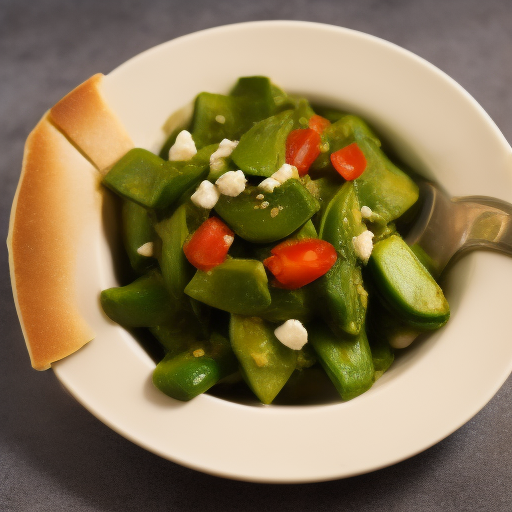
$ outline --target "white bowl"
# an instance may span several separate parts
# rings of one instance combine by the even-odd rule
[[[307,482],[340,478],[367,472],[401,461],[435,444],[465,423],[488,402],[512,371],[509,312],[512,301],[512,261],[505,256],[484,252],[468,256],[451,271],[445,284],[453,315],[446,327],[407,350],[369,392],[349,402],[312,406],[247,406],[205,394],[187,403],[176,402],[156,390],[150,381],[154,363],[127,332],[105,319],[98,306],[99,291],[116,284],[106,228],[100,222],[85,244],[78,274],[83,312],[98,334],[96,338],[79,352],[52,366],[59,379],[86,408],[116,431],[146,449],[181,464],[221,476],[260,482]],[[362,115],[383,135],[403,161],[419,172],[438,180],[451,195],[490,195],[512,202],[512,149],[484,110],[453,80],[422,59],[388,42],[351,30],[313,23],[277,21],[240,24],[207,30],[162,44],[133,58],[105,77],[105,95],[138,146],[156,151],[165,135],[161,129],[170,114],[189,102],[201,91],[226,93],[240,75],[266,75],[283,88]],[[111,215],[106,204],[104,217]]]

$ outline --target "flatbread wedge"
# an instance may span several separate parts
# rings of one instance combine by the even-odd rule
[[[75,88],[50,109],[50,119],[82,152],[103,174],[133,146],[133,142],[116,115],[110,108],[103,96],[101,87],[103,78],[103,74],[96,74]]]
[[[19,318],[33,367],[38,370],[45,370],[54,362],[76,351],[93,338],[94,333],[79,311],[75,282],[77,253],[81,235],[97,220],[101,210],[100,174],[96,169],[49,120],[46,114],[30,134],[26,142],[21,175],[12,208],[7,242],[8,248],[12,287]]]

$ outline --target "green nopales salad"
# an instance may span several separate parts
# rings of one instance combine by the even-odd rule
[[[113,320],[126,328],[144,332],[160,349],[152,379],[157,389],[178,400],[189,400],[218,384],[243,380],[261,402],[269,405],[283,389],[294,385],[298,375],[323,371],[344,401],[364,393],[393,362],[395,349],[404,337],[441,327],[449,319],[449,306],[438,284],[402,238],[397,227],[419,198],[416,182],[385,155],[380,140],[362,118],[330,108],[312,106],[307,99],[288,95],[265,77],[241,77],[228,95],[203,92],[196,97],[191,123],[172,132],[158,156],[141,148],[132,149],[108,171],[102,182],[121,198],[123,239],[131,274],[125,285],[101,292],[102,309]]]

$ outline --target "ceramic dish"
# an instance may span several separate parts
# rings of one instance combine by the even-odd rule
[[[309,482],[352,476],[393,464],[430,447],[464,424],[491,399],[512,370],[509,311],[512,300],[512,260],[493,253],[471,254],[450,271],[444,282],[453,313],[446,327],[402,352],[390,370],[365,394],[347,403],[334,402],[307,406],[261,406],[236,403],[205,394],[187,403],[176,402],[156,390],[150,381],[154,363],[129,334],[103,317],[97,302],[100,290],[116,285],[111,244],[112,211],[106,202],[96,228],[83,240],[77,272],[82,312],[98,334],[95,339],[77,353],[53,365],[56,376],[87,409],[117,432],[146,449],[185,466],[221,476],[258,482]],[[483,109],[453,80],[422,59],[388,42],[351,30],[304,22],[258,22],[215,28],[170,41],[133,58],[109,74],[104,81],[104,93],[137,146],[156,151],[166,136],[162,128],[170,114],[189,102],[201,91],[226,93],[239,76],[265,74],[286,90],[362,115],[377,129],[404,162],[425,176],[433,177],[452,195],[490,195],[512,202],[512,149]]]

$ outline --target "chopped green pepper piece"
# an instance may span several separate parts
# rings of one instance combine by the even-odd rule
[[[275,113],[276,107],[274,96],[273,86],[269,78],[261,76],[254,76],[250,77],[241,77],[230,93],[232,97],[242,98],[245,100],[244,107],[244,127],[240,134],[241,135],[250,128],[252,127],[253,123],[267,118]]]
[[[354,181],[361,206],[366,206],[370,207],[374,215],[380,217],[382,223],[388,223],[400,217],[419,199],[419,189],[415,182],[388,159],[379,147],[371,139],[365,139],[357,142],[367,161],[367,167],[361,176]]]
[[[251,120],[247,121],[244,117],[244,110],[245,102],[237,98],[224,95],[203,92],[198,95],[195,102],[194,116],[192,124],[192,135],[197,147],[200,148],[210,144],[217,143],[226,138],[232,140],[237,140],[252,124]]]
[[[271,297],[268,287],[268,280],[262,263],[256,260],[244,259],[227,259],[226,261],[207,272],[198,270],[185,288],[184,292],[191,297],[199,301],[222,310],[237,314],[257,315],[271,304]]]
[[[318,202],[301,184],[298,180],[289,179],[271,193],[266,193],[258,187],[248,186],[245,191],[235,198],[222,194],[214,209],[237,235],[250,242],[263,243],[272,242],[287,237],[310,219],[319,208]],[[265,197],[262,199],[256,199],[261,193]]]
[[[321,309],[326,321],[337,335],[341,335],[343,331],[349,334],[356,335],[363,329],[367,302],[367,293],[363,286],[360,264],[355,254],[352,239],[366,229],[362,221],[358,202],[352,182],[346,182],[330,202],[325,211],[321,221],[319,232],[320,238],[332,244],[338,252],[338,259],[332,268],[315,283],[315,287],[320,296],[325,299],[325,306]]]
[[[184,305],[185,296],[183,291],[186,285],[193,276],[194,269],[187,260],[183,252],[183,245],[190,231],[194,231],[206,217],[206,212],[187,202],[177,208],[173,215],[163,220],[156,225],[155,229],[162,241],[162,246],[159,261],[164,280],[172,300],[177,308]]]
[[[289,379],[296,367],[297,352],[285,346],[277,340],[274,334],[274,328],[259,318],[232,315],[230,325],[230,339],[233,350],[241,366],[242,375],[257,397],[265,404],[270,404]]]
[[[206,391],[223,378],[235,372],[237,368],[237,363],[227,339],[216,333],[212,333],[211,339],[207,342],[197,342],[188,349],[178,354],[168,353],[155,369],[153,373],[153,383],[160,390],[169,396],[178,400],[187,401]]]
[[[410,325],[422,329],[437,329],[446,323],[450,315],[449,306],[441,289],[402,238],[395,234],[375,244],[368,265],[376,288],[386,303],[405,321]]]
[[[308,336],[322,366],[332,381],[343,400],[349,400],[365,392],[374,384],[374,369],[372,355],[364,329],[355,337],[347,335],[340,337],[333,334],[324,323],[316,323],[308,326]]]
[[[247,175],[269,177],[281,167],[285,163],[286,141],[289,133],[293,127],[294,121],[294,111],[288,110],[263,120],[257,123],[249,130],[242,135],[238,144],[231,156],[236,165]]]
[[[237,140],[257,122],[267,118],[275,113],[276,107],[273,94],[273,86],[267,77],[254,76],[240,78],[229,96],[204,92],[198,95],[195,102],[194,116],[192,124],[192,133],[196,146],[200,148],[208,144],[217,143],[226,138],[230,140]]]
[[[169,206],[179,198],[182,193],[208,175],[210,153],[215,149],[209,146],[198,153],[190,160],[185,162],[168,162],[146,150],[138,148],[132,149],[116,163],[103,179],[105,185],[121,196],[148,208],[164,208]]]
[[[158,270],[155,269],[126,286],[107,289],[101,292],[100,299],[103,310],[110,319],[126,327],[149,327],[164,323],[172,317],[173,307],[162,276]]]

